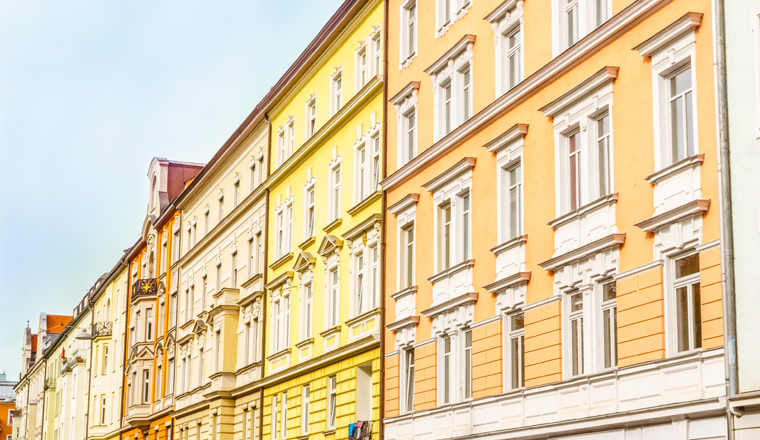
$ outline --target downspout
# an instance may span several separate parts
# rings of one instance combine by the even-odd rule
[[[385,355],[386,331],[385,326],[386,304],[385,298],[386,276],[386,209],[387,203],[386,196],[386,192],[382,190],[381,209],[381,234],[380,241],[381,263],[380,290],[381,294],[380,303],[380,321],[382,324],[380,328],[380,376],[379,423],[379,440],[384,440],[385,388],[386,384],[385,369]],[[388,76],[388,34],[389,0],[384,0],[384,10],[383,31],[384,35],[383,50],[383,113],[382,126],[383,148],[382,152],[383,156],[382,177],[385,178],[387,173],[387,96],[388,86],[387,82]]]
[[[88,438],[89,428],[90,412],[91,410],[90,406],[91,396],[91,382],[92,374],[94,374],[93,367],[93,354],[92,339],[88,341],[90,345],[89,350],[89,365],[88,363],[89,370],[87,384],[87,410],[85,414],[85,434],[84,438],[87,439]],[[91,320],[90,331],[92,331],[94,320],[93,305],[90,299],[88,302],[88,308],[91,315]]]
[[[47,373],[48,375],[47,366],[47,358],[43,363],[43,375],[44,381],[43,388],[42,409],[41,418],[42,422],[40,436],[42,438],[44,438],[45,428],[45,410],[47,406],[47,402],[46,400],[48,388],[47,384],[48,380]],[[34,438],[37,439],[36,429],[35,425],[35,434]],[[28,427],[27,432],[28,434]],[[42,352],[42,350],[39,351]]]
[[[727,72],[725,30],[725,0],[713,0],[714,28],[714,64],[716,80],[717,130],[719,154],[718,167],[721,210],[721,235],[724,323],[724,337],[726,352],[725,360],[727,376],[727,398],[737,395],[739,389],[738,374],[736,330],[736,307],[734,265],[734,239],[732,217],[730,158],[729,120],[727,98]],[[729,402],[727,402],[728,435],[730,440],[734,438],[733,427],[733,413]]]

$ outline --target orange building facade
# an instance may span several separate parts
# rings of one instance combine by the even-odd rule
[[[174,200],[201,169],[203,165],[171,161],[157,158],[152,161],[148,174],[150,185],[148,211],[143,225],[141,239],[126,253],[130,290],[127,297],[123,402],[122,440],[154,440],[172,438],[174,399],[177,314],[178,268],[180,254],[181,212],[174,207]]]
[[[593,439],[671,439],[722,438],[726,437],[723,338],[711,2],[706,0],[546,0],[390,0],[388,9],[387,160],[385,231],[385,435],[386,439],[491,438],[558,438],[595,433]]]

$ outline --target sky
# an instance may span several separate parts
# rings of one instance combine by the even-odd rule
[[[0,372],[6,371],[10,380],[19,379],[23,333],[28,320],[36,333],[40,312],[69,315],[97,279],[117,263],[123,251],[137,241],[148,204],[147,169],[153,157],[204,163],[211,158],[335,12],[343,0],[144,0],[118,1],[88,0],[0,0]]]

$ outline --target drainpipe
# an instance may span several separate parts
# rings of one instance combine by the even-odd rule
[[[382,323],[380,327],[380,381],[379,416],[379,440],[384,440],[385,383],[386,378],[385,373],[385,354],[386,332],[385,328],[386,302],[385,298],[386,276],[385,264],[386,260],[386,207],[387,203],[386,192],[382,190],[381,207],[381,222],[380,253],[381,265],[380,290],[381,294],[380,303],[380,322]],[[389,0],[384,1],[383,60],[383,114],[381,136],[383,136],[383,156],[382,175],[384,179],[387,174],[387,97],[388,87],[387,83],[388,77],[388,34]]]
[[[739,390],[738,374],[736,330],[736,311],[734,253],[734,240],[732,216],[729,125],[727,97],[727,72],[725,30],[725,0],[713,0],[714,65],[716,80],[717,130],[719,154],[718,166],[721,212],[721,235],[724,329],[724,337],[726,353],[725,360],[727,376],[727,398],[737,395]],[[727,402],[728,435],[730,440],[734,438],[733,427],[733,413],[730,407],[730,402]]]
[[[94,373],[93,368],[93,337],[87,342],[90,344],[89,351],[88,377],[87,380],[87,411],[85,415],[85,434],[84,438],[87,439],[89,432],[89,422],[91,409],[90,407],[90,403],[92,395],[91,384],[91,378]],[[88,306],[91,316],[91,320],[90,331],[92,332],[94,321],[94,316],[93,303],[90,300]]]
[[[272,126],[267,113],[265,113],[264,120],[267,125],[267,150],[266,154],[267,158],[265,161],[267,168],[265,176],[265,180],[269,180],[269,168],[271,157],[271,148],[272,144],[271,137],[271,130]],[[268,273],[266,269],[268,258],[268,246],[269,238],[268,234],[269,226],[267,221],[265,233],[263,233],[264,245],[264,269],[262,273],[262,285],[266,285],[268,281]],[[261,351],[258,353],[262,360],[261,365],[261,378],[264,378],[265,356],[265,351],[266,331],[267,327],[266,323],[266,319],[262,319],[261,340]],[[259,412],[260,416],[259,423],[259,439],[264,439],[263,427],[264,391],[263,387],[259,389]],[[264,287],[261,300],[262,305],[261,308],[262,318],[267,317],[267,311],[266,290]],[[269,190],[265,188],[264,192],[265,202],[264,207],[265,213],[264,218],[269,219]],[[252,416],[255,420],[255,408]]]

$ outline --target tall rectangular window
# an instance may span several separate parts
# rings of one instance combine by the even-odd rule
[[[339,164],[337,167],[333,169],[332,174],[333,187],[332,190],[332,215],[331,220],[338,220],[341,216],[340,208],[341,188],[341,168]]]
[[[160,400],[162,396],[162,387],[161,389],[162,382],[161,384],[162,378],[162,367],[163,366],[159,365],[156,368],[156,388],[155,392],[156,396],[156,400]]]
[[[219,222],[220,224],[224,217],[224,199],[223,197],[219,199],[218,204],[218,224]]]
[[[288,152],[288,157],[294,153],[295,149],[295,125],[292,120],[287,126],[287,130]]]
[[[415,366],[415,353],[413,348],[404,351],[405,365],[405,395],[405,412],[412,412],[414,408],[414,398]]]
[[[313,316],[313,289],[312,284],[307,284],[304,288],[304,295],[305,299],[304,308],[304,339],[312,338]]]
[[[692,70],[690,65],[672,75],[668,78],[669,90],[671,146],[671,163],[674,163],[693,155],[695,150],[694,131],[694,111],[692,101]]]
[[[255,244],[254,237],[250,237],[252,238],[248,242],[248,254],[249,258],[248,267],[248,277],[251,278],[255,275],[256,270],[256,266],[255,262],[256,258],[256,248]]]
[[[253,162],[250,166],[250,184],[249,193],[253,192],[257,186],[256,178],[257,176],[257,169],[256,162]]]
[[[205,274],[202,278],[202,283],[201,304],[201,312],[205,311],[206,309],[206,298],[208,290],[208,280],[206,275]]]
[[[380,35],[375,36],[371,42],[373,51],[374,65],[374,75],[381,75],[383,72],[381,61],[382,61],[381,40]]]
[[[240,201],[240,186],[239,182],[234,184],[234,190],[233,194],[234,198],[233,203],[233,207],[237,207],[239,205]]]
[[[598,172],[599,186],[599,197],[610,194],[612,189],[611,172],[610,142],[611,138],[610,133],[610,118],[609,113],[606,113],[596,119],[595,123],[596,127],[598,164],[599,168]]]
[[[306,204],[305,233],[305,238],[315,237],[315,187],[313,186],[307,190]]]
[[[101,396],[101,404],[100,421],[100,425],[106,425],[106,413],[107,415],[106,408],[106,396],[105,394]]]
[[[601,305],[603,334],[603,364],[605,369],[616,367],[618,359],[617,352],[617,324],[616,283],[613,281],[602,285],[602,301]]]
[[[178,261],[179,257],[180,241],[180,233],[179,229],[175,231],[172,237],[172,261],[173,263],[177,261]]]
[[[281,433],[281,437],[283,440],[287,438],[287,426],[288,412],[287,393],[282,393],[282,404],[281,427],[280,425]]]
[[[404,123],[405,131],[403,139],[402,163],[399,165],[402,165],[410,161],[416,157],[416,130],[417,126],[416,115],[416,110],[412,110],[404,116]]]
[[[464,354],[464,399],[472,399],[472,331],[469,330],[464,333],[465,337]]]
[[[199,349],[199,357],[198,380],[198,385],[203,387],[205,376],[205,347],[201,346]]]
[[[379,261],[379,246],[376,246],[370,249],[371,257],[371,281],[371,292],[372,296],[371,305],[372,309],[376,309],[378,305],[379,289],[380,280]]]
[[[150,395],[150,371],[148,370],[143,370],[143,396],[142,403],[145,404],[149,403]]]
[[[220,292],[222,288],[222,266],[221,261],[216,267],[216,285],[215,292]]]
[[[608,0],[595,0],[595,11],[596,27],[600,26],[609,19],[609,15]]]
[[[188,288],[185,293],[184,315],[184,322],[189,322],[192,316],[192,310],[190,289]]]
[[[329,305],[330,309],[329,316],[329,323],[331,328],[337,326],[339,321],[339,303],[340,299],[339,292],[340,285],[339,284],[339,272],[338,268],[337,268],[330,271],[330,276],[331,280],[330,285],[330,301]]]
[[[237,262],[237,253],[233,253],[232,255],[231,276],[231,288],[236,289],[237,287],[237,277],[238,273]]]
[[[367,187],[366,183],[367,171],[366,167],[367,157],[366,145],[362,145],[356,150],[357,158],[357,167],[356,176],[357,180],[356,184],[357,198],[357,203],[363,200],[367,195]]]
[[[245,323],[245,332],[244,330],[245,338],[245,346],[244,350],[245,356],[245,364],[248,365],[251,363],[251,348],[252,344],[251,339],[251,322]]]
[[[461,238],[462,252],[462,261],[466,261],[470,259],[471,216],[470,196],[469,192],[461,197],[462,205],[462,228],[461,232],[462,234]]]
[[[451,401],[451,377],[452,373],[451,366],[452,368],[451,349],[451,340],[450,336],[445,336],[442,338],[443,348],[442,355],[443,372],[442,376],[443,384],[443,388],[442,392],[443,396],[443,403],[448,405]]]
[[[170,327],[174,327],[176,326],[177,316],[177,295],[176,293],[171,295],[170,300],[170,306],[169,315]]]
[[[276,258],[280,258],[285,255],[285,235],[284,212],[282,211],[276,214],[276,235],[275,239],[276,245]]]
[[[309,434],[310,412],[310,385],[306,385],[302,387],[301,407],[301,418],[300,422],[301,428],[301,435],[305,436]]]
[[[109,357],[109,349],[108,345],[104,345],[103,347],[103,351],[102,368],[101,375],[105,375],[107,372]]]
[[[520,163],[507,170],[509,211],[509,220],[507,239],[510,240],[522,235],[523,210],[522,189],[522,170],[521,163]]]
[[[284,130],[278,133],[277,145],[277,153],[278,165],[282,165],[286,159],[286,135]]]
[[[408,288],[415,285],[414,272],[414,255],[415,229],[413,223],[401,230],[403,247],[401,255],[402,265],[401,269],[402,277],[401,288]]]
[[[204,214],[204,234],[208,234],[210,231],[209,213],[207,210]]]
[[[314,135],[316,132],[316,98],[307,104],[307,139]]]
[[[263,238],[261,232],[256,234],[255,238],[258,248],[258,255],[257,260],[255,265],[257,273],[263,273],[263,266],[265,261],[264,254],[265,251]]]
[[[442,127],[443,132],[442,137],[450,133],[452,129],[453,117],[452,88],[451,81],[442,86],[442,90],[441,94],[443,110]]]
[[[583,293],[574,293],[570,295],[570,321],[571,339],[570,343],[571,355],[571,372],[572,376],[582,375],[584,372],[584,334],[583,311]]]
[[[274,301],[273,304],[273,310],[272,312],[274,320],[273,321],[273,342],[274,352],[280,351],[281,343],[280,333],[281,325],[281,301]]]
[[[222,362],[223,362],[222,349],[221,331],[217,330],[215,334],[216,340],[215,339],[216,357],[216,372],[221,372],[223,367]]]
[[[472,93],[471,72],[468,66],[468,68],[461,72],[462,83],[463,113],[463,121],[468,120],[471,116]]]
[[[334,77],[333,82],[333,113],[337,113],[341,109],[342,105],[342,73],[340,73]]]
[[[169,364],[167,372],[167,395],[169,395],[173,394],[174,388],[174,360],[173,358],[169,360]]]
[[[506,56],[508,67],[508,79],[507,90],[511,89],[521,82],[523,73],[522,34],[522,30],[519,26],[514,30],[508,34],[506,39],[507,45],[507,51]]]
[[[158,325],[157,330],[159,336],[163,334],[165,331],[165,325],[164,327],[165,319],[165,306],[162,300],[159,305],[158,321]]]
[[[367,49],[365,48],[358,54],[357,59],[358,64],[357,68],[358,76],[358,90],[364,87],[367,82],[367,78],[368,74],[367,71],[368,63],[368,58]]]
[[[439,212],[438,250],[439,256],[439,271],[447,270],[450,266],[451,233],[451,204],[448,202],[438,208]]]
[[[276,440],[278,437],[278,431],[279,433],[278,426],[278,398],[276,395],[272,397],[272,418],[271,420],[272,424],[271,429],[271,433],[272,439]]]
[[[675,290],[677,337],[677,345],[678,353],[697,349],[702,347],[701,297],[699,264],[699,254],[693,254],[675,261],[675,279],[673,285]]]
[[[370,186],[369,191],[374,193],[380,189],[381,165],[381,161],[380,157],[381,153],[381,147],[380,136],[379,134],[371,138],[372,158],[372,168],[371,172],[372,174]]]
[[[565,0],[565,22],[566,28],[567,48],[573,45],[579,40],[579,0]]]
[[[146,324],[145,328],[146,336],[146,341],[150,341],[153,340],[153,308],[147,308],[146,311]]]
[[[405,34],[403,39],[402,37],[402,58],[407,59],[416,53],[417,27],[417,14],[416,1],[413,1],[404,8],[405,21],[404,25]]]
[[[337,376],[332,376],[328,378],[328,419],[327,421],[328,429],[334,430],[336,426],[336,422],[337,398]]]
[[[167,261],[168,253],[168,240],[164,240],[162,243],[161,250],[161,258],[160,262],[161,268],[161,274],[166,273],[167,265],[168,259]]]
[[[356,264],[355,271],[356,275],[355,282],[355,290],[356,294],[354,298],[355,300],[354,308],[355,312],[355,316],[361,315],[363,313],[364,297],[364,279],[365,281],[364,272],[364,254],[359,254],[356,258]]]
[[[582,151],[580,131],[575,131],[566,137],[567,145],[568,165],[568,169],[567,173],[568,177],[568,202],[569,212],[577,209],[582,205],[581,196],[581,178],[582,174],[581,163],[581,157]]]
[[[513,314],[508,318],[509,322],[509,340],[510,370],[510,383],[512,389],[518,389],[525,386],[524,371],[525,367],[524,362],[524,313]]]

